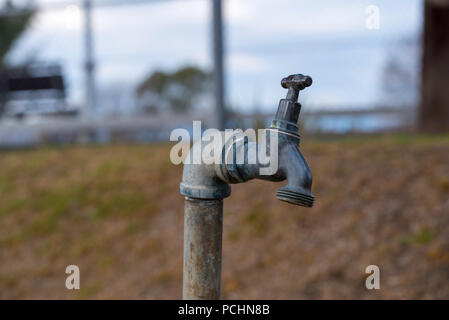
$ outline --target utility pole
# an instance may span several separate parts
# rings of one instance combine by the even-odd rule
[[[221,130],[225,129],[226,118],[226,114],[224,98],[225,97],[223,61],[223,34],[222,11],[222,0],[213,0],[213,38],[214,66],[214,83],[215,105],[217,117],[217,129]]]
[[[92,117],[92,116],[96,110],[96,99],[95,76],[95,64],[93,56],[93,46],[92,23],[92,0],[84,0],[83,4],[84,12],[84,23],[85,59],[85,70],[86,92],[86,102],[85,109],[83,112],[85,117],[88,118]]]

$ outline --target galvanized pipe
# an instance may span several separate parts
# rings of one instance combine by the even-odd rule
[[[195,300],[208,299],[206,300],[220,299],[221,293],[221,270],[222,248],[222,218],[223,203],[222,199],[207,200],[203,199],[197,199],[186,197],[185,202],[184,225],[184,258],[183,281],[183,299],[190,300]]]

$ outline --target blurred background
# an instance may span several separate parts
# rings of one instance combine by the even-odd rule
[[[177,192],[183,166],[174,166],[169,159],[171,131],[176,128],[192,129],[192,120],[203,120],[203,128],[262,128],[268,125],[276,112],[278,101],[286,94],[279,81],[288,74],[301,73],[312,76],[314,84],[299,94],[302,110],[300,118],[301,148],[314,174],[313,192],[317,197],[314,209],[297,208],[275,200],[278,184],[256,181],[233,187],[232,201],[225,201],[223,251],[223,297],[239,299],[368,298],[449,298],[449,89],[449,0],[321,1],[317,3],[289,0],[164,0],[4,0],[0,2],[0,252],[0,298],[181,298],[183,199]],[[65,288],[65,266],[76,263],[81,269],[81,290],[70,291]],[[377,264],[381,271],[381,290],[367,290],[364,285],[366,265]]]

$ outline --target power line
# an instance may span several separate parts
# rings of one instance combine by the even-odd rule
[[[134,5],[149,4],[158,3],[179,2],[183,1],[185,2],[188,0],[111,0],[103,0],[101,1],[97,1],[97,2],[96,6],[100,6],[104,7],[111,6]]]

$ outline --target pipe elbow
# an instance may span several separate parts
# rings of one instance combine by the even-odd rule
[[[202,155],[201,151],[204,146],[204,141],[198,141],[193,146],[189,152],[185,161],[183,170],[182,181],[180,184],[180,194],[190,198],[203,199],[222,199],[230,196],[231,192],[231,188],[229,184],[221,179],[219,174],[220,168],[220,164],[212,163],[206,163],[200,159],[195,162],[195,155]]]

